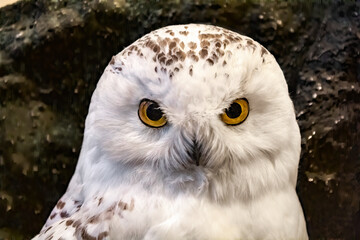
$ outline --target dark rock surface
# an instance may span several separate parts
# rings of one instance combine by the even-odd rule
[[[246,2],[226,4],[222,0],[212,4],[201,1],[178,3],[141,1],[134,3],[122,1],[29,0],[20,2],[0,9],[0,239],[21,239],[30,237],[38,232],[58,199],[64,192],[75,167],[81,144],[85,118],[91,95],[102,72],[112,56],[139,37],[152,30],[166,25],[193,22],[215,24],[249,36],[260,42],[274,54],[283,69],[289,84],[289,90],[294,102],[302,135],[302,152],[299,172],[298,191],[305,212],[310,239],[360,239],[360,141],[359,137],[360,121],[360,31],[359,2],[334,2],[330,4],[285,2],[263,3]]]

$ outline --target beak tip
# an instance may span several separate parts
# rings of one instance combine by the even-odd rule
[[[200,165],[201,150],[201,147],[199,143],[198,143],[196,139],[193,139],[193,147],[192,156],[195,161],[197,167],[198,166]]]

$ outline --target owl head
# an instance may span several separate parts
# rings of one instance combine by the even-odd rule
[[[135,42],[111,59],[102,76],[93,95],[86,121],[85,135],[78,167],[82,177],[90,182],[108,182],[113,185],[132,182],[143,185],[158,191],[181,192],[207,196],[217,200],[233,198],[253,198],[269,190],[295,186],[300,150],[300,135],[293,108],[284,76],[274,57],[262,46],[250,38],[222,28],[208,25],[191,24],[165,27],[149,33]]]

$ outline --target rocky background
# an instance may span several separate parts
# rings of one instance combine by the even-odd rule
[[[202,23],[215,24],[249,36],[261,43],[274,54],[282,68],[288,81],[290,93],[295,105],[298,121],[302,134],[302,151],[297,190],[304,209],[310,239],[360,239],[360,103],[360,32],[359,1],[339,1],[267,2],[263,3],[247,1],[226,3],[226,1],[162,1],[89,0],[85,1],[65,0],[24,0],[0,9],[0,239],[28,239],[39,231],[56,202],[64,192],[75,167],[81,145],[85,119],[91,95],[102,72],[112,56],[141,36],[155,29],[169,24],[192,23]]]

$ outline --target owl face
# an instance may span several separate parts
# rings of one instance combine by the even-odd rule
[[[273,56],[263,47],[252,39],[219,27],[192,24],[166,27],[152,32],[141,38],[112,58],[99,82],[93,97],[87,120],[84,145],[90,140],[100,150],[101,160],[119,164],[123,167],[135,171],[146,169],[169,177],[181,172],[182,182],[200,177],[206,186],[212,186],[215,195],[225,195],[226,188],[217,189],[217,185],[238,186],[231,192],[256,192],[266,188],[270,185],[280,185],[291,180],[295,185],[300,147],[300,137],[292,103],[289,97],[286,82],[282,72]]]

